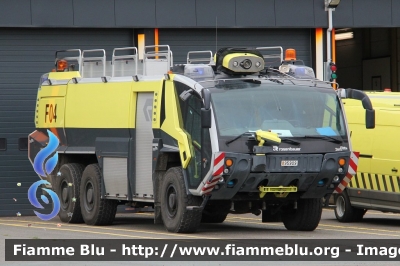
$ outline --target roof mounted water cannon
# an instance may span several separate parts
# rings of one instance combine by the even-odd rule
[[[221,48],[215,55],[215,59],[217,70],[229,75],[244,75],[253,74],[264,70],[264,60],[263,56],[259,51],[246,48]]]

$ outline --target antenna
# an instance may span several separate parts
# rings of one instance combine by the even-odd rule
[[[217,31],[217,15],[216,17],[216,48],[215,52],[216,54],[218,50],[218,46]]]

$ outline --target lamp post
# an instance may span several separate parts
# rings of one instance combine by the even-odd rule
[[[332,17],[332,13],[339,4],[341,0],[325,0],[325,11],[328,11],[328,18],[327,39],[327,59],[325,63],[324,64],[324,68],[325,72],[324,79],[325,81],[329,81],[331,79],[330,74],[330,64],[332,60],[331,57],[331,33],[333,28]]]

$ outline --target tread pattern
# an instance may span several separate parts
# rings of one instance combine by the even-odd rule
[[[72,209],[66,210],[60,209],[59,216],[62,222],[73,223],[82,223],[83,221],[80,204],[80,183],[83,171],[85,167],[83,164],[75,163],[67,163],[60,167],[59,171],[63,171],[63,168],[67,168],[66,170],[70,176],[72,180],[68,180],[68,177],[66,182],[70,182],[74,185],[71,187],[73,191],[72,193],[72,197],[75,197],[76,201],[74,203],[71,198],[69,204],[73,205]],[[61,179],[56,173],[55,178],[55,189],[57,194],[61,199],[61,191],[59,191],[61,183],[61,181],[65,179],[61,176]],[[71,211],[72,216],[67,215]]]
[[[320,221],[322,212],[322,203],[321,199],[310,199],[302,199],[298,200],[297,206],[297,210],[287,210],[282,213],[282,220],[285,226],[288,230],[305,231],[313,231],[318,225]]]
[[[334,212],[336,217],[339,222],[360,222],[363,218],[364,214],[367,213],[365,209],[356,208],[352,206],[349,198],[346,191],[341,192],[343,193],[338,194],[336,198],[335,203],[337,206],[337,200],[341,197],[344,201],[345,207],[343,216],[340,216],[337,212],[336,207]]]
[[[95,214],[94,218],[89,220],[85,219],[85,215],[83,215],[85,220],[86,224],[91,225],[109,225],[113,223],[117,209],[117,201],[115,200],[101,199],[100,196],[95,199],[99,201],[98,209],[94,210]],[[97,179],[93,181],[99,194],[99,196],[101,192],[102,178],[101,179],[102,174],[100,168],[98,164],[92,164],[87,166],[83,174],[84,177],[86,173],[89,174],[90,178]],[[82,213],[86,209],[82,208]],[[84,189],[83,187],[82,185],[82,189]]]
[[[196,210],[185,210],[183,215],[181,221],[180,225],[176,232],[179,233],[191,233],[197,231],[198,227],[200,226],[202,214],[202,211]],[[201,203],[201,199],[200,201],[195,197],[191,195],[186,195],[186,206],[199,206]]]
[[[196,210],[187,210],[186,207],[189,206],[199,206],[202,202],[202,198],[186,194],[186,189],[181,167],[171,167],[165,174],[162,181],[161,202],[161,208],[162,216],[164,224],[168,231],[179,233],[192,233],[196,231],[200,224],[202,215],[202,211]],[[169,218],[163,205],[165,204],[165,193],[169,184],[174,183],[179,189],[178,193],[181,193],[183,200],[182,202],[179,202],[179,208],[182,208],[178,212],[176,219],[179,220],[173,220]]]
[[[72,173],[73,183],[74,195],[76,195],[76,200],[74,204],[73,214],[69,222],[70,223],[82,223],[83,219],[80,207],[80,196],[79,198],[80,192],[79,193],[80,187],[80,183],[83,171],[84,171],[85,166],[81,164],[76,163],[72,163],[70,164],[66,164],[66,166],[70,169],[71,175]]]

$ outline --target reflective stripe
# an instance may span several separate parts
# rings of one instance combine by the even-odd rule
[[[400,176],[393,176],[378,174],[373,174],[358,172],[353,180],[349,185],[349,187],[354,188],[366,189],[371,190],[377,191],[392,192],[400,192],[400,187],[399,183]]]
[[[351,152],[350,157],[349,166],[348,171],[346,175],[337,187],[333,193],[341,193],[347,186],[350,182],[352,178],[356,173],[357,169],[359,154],[359,152]]]
[[[215,155],[213,171],[212,178],[204,184],[204,185],[201,189],[201,195],[211,193],[215,186],[218,182],[220,178],[223,173],[224,167],[224,163],[225,153],[223,152],[216,152]]]
[[[223,152],[221,152],[216,154],[216,158],[214,160],[213,176],[217,176],[222,174],[223,173],[225,153]]]

